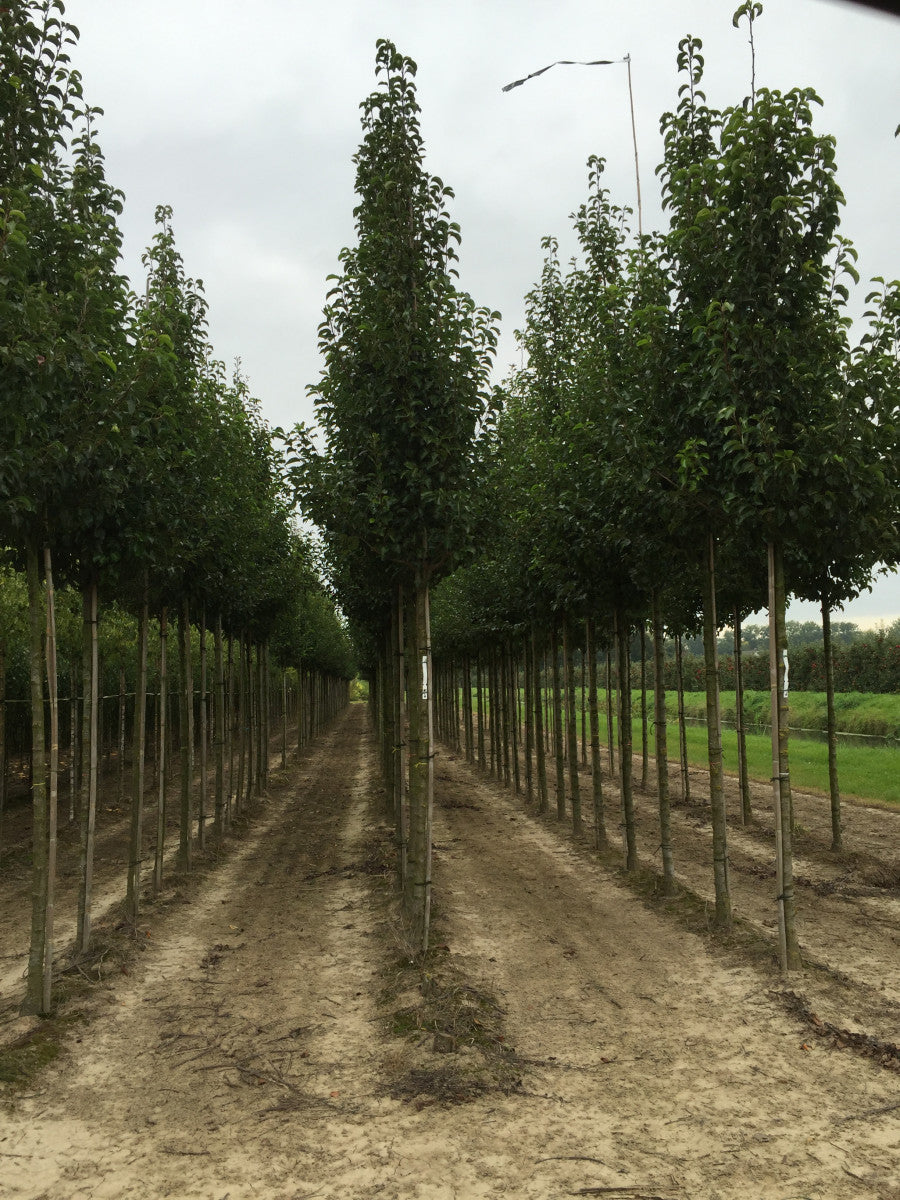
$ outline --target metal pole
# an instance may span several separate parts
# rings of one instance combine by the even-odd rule
[[[629,93],[630,111],[633,140],[636,183],[638,228],[639,240],[642,236],[642,208],[637,141],[636,136],[636,127],[632,85],[631,64],[631,53],[625,55],[624,61],[627,66],[628,88]]]

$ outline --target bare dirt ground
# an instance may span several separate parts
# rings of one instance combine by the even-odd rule
[[[63,1054],[23,1091],[0,1091],[0,1195],[23,1200],[326,1198],[405,1200],[552,1199],[571,1195],[696,1200],[900,1200],[900,1073],[885,1041],[898,1039],[898,948],[895,814],[855,808],[848,823],[851,855],[839,861],[816,839],[828,812],[823,800],[797,797],[798,819],[807,830],[798,849],[803,944],[822,965],[789,984],[805,1001],[787,1001],[766,947],[754,953],[695,931],[697,909],[639,897],[558,823],[525,813],[522,802],[442,750],[437,765],[435,832],[436,951],[404,995],[389,988],[409,961],[392,919],[390,880],[383,871],[384,822],[364,708],[355,705],[281,775],[245,835],[200,883],[147,912],[127,974],[110,975],[76,1000],[86,1023],[73,1024]],[[420,992],[448,991],[447,979],[471,997],[494,995],[503,1014],[503,1087],[470,1089],[470,1104],[439,1103],[434,1079],[476,1077],[482,1051],[464,1038],[439,1041],[425,1028],[404,1039],[385,1015],[414,1009]],[[763,796],[758,822],[747,831],[730,829],[733,885],[738,911],[763,932],[773,915]],[[678,809],[676,855],[684,884],[703,896],[710,874],[707,822],[701,808]],[[643,851],[654,858],[651,795],[639,798]]]

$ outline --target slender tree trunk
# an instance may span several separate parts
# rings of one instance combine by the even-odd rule
[[[304,714],[303,691],[303,674],[302,659],[297,665],[297,698],[296,702],[297,708],[296,716],[297,738],[297,750],[299,754],[304,744]]]
[[[82,697],[80,751],[80,784],[79,809],[82,831],[84,827],[84,815],[88,806],[88,795],[90,783],[91,727],[91,709],[92,649],[90,606],[91,600],[91,585],[86,585],[83,590],[82,603],[82,635],[81,690]]]
[[[246,766],[246,700],[243,633],[238,638],[236,662],[233,666],[233,673],[236,677],[236,682],[233,686],[237,694],[237,702],[235,706],[232,735],[235,746],[237,760],[233,798],[234,812],[239,813],[242,809],[244,790],[244,778]]]
[[[29,612],[29,663],[32,739],[31,744],[31,778],[33,825],[32,906],[31,936],[25,997],[22,1006],[22,1013],[37,1014],[49,1011],[44,1002],[44,975],[47,951],[46,922],[49,885],[49,821],[45,743],[44,678],[44,617],[38,548],[30,539],[26,548],[26,572]]]
[[[625,843],[626,871],[636,871],[638,866],[632,778],[632,712],[630,678],[629,630],[622,609],[616,609],[616,622],[618,665],[620,788]]]
[[[139,918],[141,891],[141,875],[143,856],[143,818],[145,755],[148,634],[149,616],[147,583],[145,578],[138,627],[138,656],[134,716],[132,793],[129,866],[127,881],[126,912],[128,919],[135,923]]]
[[[611,777],[615,775],[615,738],[612,678],[613,674],[612,667],[612,651],[607,648],[606,657],[606,715],[608,747],[609,772]]]
[[[506,656],[508,665],[510,717],[512,782],[516,796],[521,793],[521,775],[519,757],[519,746],[521,741],[519,715],[519,666],[511,642],[506,649]]]
[[[168,680],[167,657],[168,623],[167,609],[164,605],[161,610],[159,625],[159,700],[158,745],[157,812],[154,866],[154,894],[158,895],[162,888],[163,868],[165,849],[167,802],[166,792],[168,781],[167,758],[168,700]]]
[[[525,731],[524,748],[525,778],[525,804],[530,807],[534,799],[533,756],[534,749],[533,660],[531,651],[530,640],[526,637],[523,644],[524,654]]]
[[[487,767],[487,760],[485,740],[484,706],[483,699],[483,672],[481,650],[476,654],[476,699],[477,721],[477,760],[479,768],[485,773]]]
[[[544,712],[543,701],[544,688],[542,684],[541,657],[538,648],[537,626],[532,622],[531,631],[531,644],[533,664],[533,711],[538,800],[538,813],[544,815],[548,808],[548,789],[543,716]]]
[[[214,836],[218,844],[223,840],[225,829],[225,732],[226,710],[226,687],[223,652],[223,633],[221,613],[217,614],[214,636],[214,667],[215,683],[214,726],[215,777],[214,818]]]
[[[551,660],[553,703],[553,728],[556,774],[556,787],[557,819],[564,820],[566,816],[564,737],[562,701],[562,687],[560,675],[560,667],[559,626],[558,619],[554,619],[552,628],[551,649]]]
[[[126,707],[125,674],[124,666],[120,666],[119,675],[118,737],[117,742],[118,772],[118,800],[120,805],[124,805],[125,799],[125,747]]]
[[[587,691],[585,652],[581,649],[580,658],[581,734],[581,767],[587,768],[587,754],[588,740]]]
[[[776,842],[776,877],[782,971],[786,973],[801,966],[800,954],[796,931],[792,849],[792,823],[788,747],[788,699],[787,640],[785,622],[786,596],[782,546],[771,541],[768,545],[770,673],[773,767],[772,776]]]
[[[496,656],[495,649],[491,645],[487,655],[487,722],[488,748],[488,771],[491,777],[495,777],[497,773],[497,737],[496,732],[497,714],[496,691]]]
[[[282,734],[281,757],[281,769],[286,771],[287,765],[288,718],[288,692],[287,675],[286,670],[281,669],[281,718]]]
[[[474,765],[476,758],[475,725],[473,707],[472,684],[472,663],[471,656],[467,655],[465,659],[466,714],[467,724],[467,734],[468,746],[467,759],[469,763]]]
[[[207,775],[208,740],[207,657],[206,632],[206,612],[205,606],[201,608],[199,635],[200,685],[198,714],[199,722],[199,794],[198,817],[198,844],[201,854],[205,849],[206,841],[205,832],[208,782]]]
[[[821,603],[826,690],[829,785],[832,837],[831,850],[839,853],[843,848],[841,809],[841,799],[838,776],[837,753],[837,738],[834,693],[833,645],[831,623],[831,607],[824,598]]]
[[[654,718],[657,785],[660,825],[660,843],[663,868],[663,893],[668,896],[674,895],[676,891],[674,864],[671,840],[671,823],[668,770],[667,725],[664,650],[664,632],[658,592],[654,591],[652,598],[653,641],[654,663],[654,697],[655,711]]]
[[[401,892],[406,888],[409,875],[408,853],[409,849],[409,821],[408,770],[407,755],[409,734],[407,728],[407,713],[414,699],[411,695],[407,704],[406,686],[407,670],[407,643],[405,621],[407,602],[403,587],[398,585],[395,601],[394,634],[394,689],[395,701],[394,720],[396,732],[393,760],[393,768],[398,871]]]
[[[245,671],[244,692],[246,703],[246,715],[244,725],[246,748],[246,764],[245,787],[242,805],[245,809],[249,807],[253,795],[257,769],[256,756],[256,730],[258,719],[256,696],[256,689],[254,685],[254,665],[253,645],[249,636],[245,635],[244,644]],[[312,729],[311,736],[317,731]],[[315,703],[312,709],[315,713]]]
[[[680,632],[676,636],[676,665],[680,767],[683,804],[689,804],[691,799],[689,769],[684,691],[683,652],[682,636]]]
[[[80,752],[78,742],[78,696],[76,668],[73,664],[70,668],[69,740],[69,803],[68,820],[70,824],[74,822],[76,813],[76,799],[78,787],[78,765]]]
[[[189,600],[184,597],[179,610],[179,640],[181,675],[180,704],[181,780],[180,817],[180,834],[178,864],[181,871],[190,872],[192,868],[193,850],[192,778],[193,756],[193,697]]]
[[[3,823],[6,800],[7,774],[6,717],[6,641],[0,632],[0,853],[3,846]]]
[[[87,645],[86,655],[88,667],[85,683],[86,728],[83,741],[87,754],[87,769],[85,773],[87,788],[81,815],[81,877],[78,916],[77,944],[80,954],[86,954],[90,948],[93,869],[98,784],[99,752],[99,685],[98,600],[96,580],[92,580],[86,588],[84,608],[86,619],[83,631]]]
[[[269,656],[268,641],[260,645],[258,657],[259,699],[260,710],[259,733],[260,746],[259,765],[260,792],[264,795],[268,793],[269,771],[269,748],[271,733],[270,717],[271,709],[270,698],[271,694],[270,687],[271,676],[269,666]]]
[[[50,547],[44,546],[44,569],[46,593],[46,659],[50,728],[50,745],[47,801],[47,878],[42,1003],[42,1012],[50,1013],[53,975],[53,943],[54,937],[57,842],[59,752],[59,713],[55,592]]]
[[[502,757],[503,783],[509,788],[511,780],[511,766],[510,743],[512,735],[512,727],[510,693],[511,685],[509,679],[507,648],[502,645],[497,653],[498,703],[498,718],[500,745]]]
[[[715,896],[715,924],[723,929],[730,928],[732,918],[728,872],[727,831],[723,776],[717,646],[717,629],[715,587],[715,536],[711,533],[707,537],[704,576],[704,646],[710,799],[713,836],[713,865]]]
[[[407,912],[413,944],[424,954],[428,947],[431,893],[431,836],[433,793],[433,684],[430,649],[429,595],[427,578],[420,574],[417,579],[411,608],[412,620],[410,631],[409,764],[409,803],[410,811],[408,865]]]
[[[747,825],[752,822],[752,812],[746,742],[746,727],[744,707],[743,667],[741,640],[742,634],[740,612],[739,608],[735,607],[733,620],[734,624],[733,634],[735,673],[735,704],[739,786],[741,801],[741,814],[742,824]]]
[[[550,660],[550,644],[544,646],[543,655],[543,723],[545,738],[545,750],[548,760],[553,753],[553,704],[552,671]],[[549,641],[552,643],[552,627]]]
[[[595,848],[599,851],[605,850],[608,845],[602,784],[602,774],[597,671],[595,623],[593,617],[587,617],[585,624],[585,652],[588,668],[588,703],[591,757],[592,789],[593,809],[595,832]]]
[[[567,730],[569,777],[569,786],[571,802],[573,835],[580,836],[583,830],[578,762],[577,708],[576,704],[574,654],[571,631],[568,620],[563,621],[563,642],[565,681],[567,700]]]
[[[647,677],[646,623],[642,618],[639,629],[640,641],[640,679],[641,701],[641,740],[642,752],[641,789],[646,790],[648,785],[649,763],[648,732]]]
[[[225,706],[224,704],[227,778],[225,789],[223,830],[227,832],[230,828],[233,811],[235,772],[234,762],[235,752],[236,688],[234,665],[234,637],[230,632],[227,639],[227,659],[225,667]],[[298,664],[298,726],[302,710],[301,691],[302,672]],[[298,735],[298,754],[300,749],[301,739]]]

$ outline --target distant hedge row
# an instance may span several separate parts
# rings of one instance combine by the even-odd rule
[[[835,647],[833,652],[835,692],[900,693],[900,641],[884,633],[865,638],[846,646]],[[789,685],[791,690],[821,692],[825,690],[825,668],[823,646],[805,645],[789,653]],[[744,685],[748,690],[766,690],[769,686],[769,662],[767,653],[744,654],[742,658]],[[703,659],[687,654],[684,658],[684,686],[687,691],[701,691],[705,688]],[[734,656],[728,655],[719,658],[719,675],[721,688],[732,691],[735,687]],[[666,688],[675,688],[677,680],[674,661],[668,660]]]

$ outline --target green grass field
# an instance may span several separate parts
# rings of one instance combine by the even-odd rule
[[[900,694],[836,693],[835,700],[837,727],[844,732],[900,739]],[[824,731],[827,726],[826,693],[794,692],[790,696],[790,724],[793,728]],[[746,691],[744,705],[748,724],[768,724],[770,709],[769,691]],[[685,693],[686,715],[705,718],[705,693]],[[736,708],[735,693],[723,691],[721,695],[722,717],[725,722],[734,724]],[[677,695],[670,691],[667,695],[668,715],[674,719],[677,713]],[[639,704],[640,692],[634,690],[633,697]]]
[[[838,775],[841,794],[900,806],[900,747],[875,743],[854,744],[841,741],[838,747]],[[837,724],[840,731],[900,737],[900,694],[839,693],[836,697]],[[827,742],[796,735],[790,741],[791,783],[798,788],[828,794]],[[790,697],[790,723],[793,728],[824,731],[826,725],[826,694],[793,692]],[[771,744],[768,732],[747,732],[748,768],[751,778],[765,782],[771,779]],[[707,741],[705,725],[687,725],[688,761],[701,767],[707,764]],[[745,692],[745,712],[749,723],[767,723],[769,719],[769,692]],[[677,694],[667,693],[668,758],[677,758]],[[724,770],[737,774],[737,733],[732,729],[722,728]],[[705,719],[705,693],[685,693],[685,715]],[[735,722],[735,692],[721,692],[723,722]],[[648,693],[651,754],[654,749],[652,718],[652,693]],[[640,719],[635,720],[633,736],[634,746],[640,748]],[[635,690],[631,699],[639,711],[640,691]]]
[[[900,806],[900,747],[875,743],[854,744],[841,741],[838,747],[839,785],[842,795]],[[839,693],[835,700],[840,731],[900,738],[900,694]],[[796,788],[828,794],[827,744],[823,741],[796,735],[790,741],[791,781]],[[791,694],[791,726],[804,729],[825,729],[825,694],[796,692]],[[748,771],[753,779],[767,783],[771,777],[771,745],[768,733],[747,732]],[[706,726],[689,724],[687,730],[689,762],[701,768],[707,764]],[[745,709],[750,723],[769,721],[769,696],[767,692],[745,692]],[[671,691],[667,696],[667,748],[670,761],[678,758],[677,695]],[[724,767],[727,772],[737,774],[737,735],[733,729],[722,728]],[[685,693],[686,715],[705,719],[705,694]],[[721,693],[723,721],[733,723],[735,714],[735,692]],[[650,754],[654,753],[652,693],[648,693],[648,717]],[[633,746],[640,753],[641,725],[639,716],[633,722]],[[601,695],[601,741],[606,744],[605,696]],[[634,712],[639,713],[640,691],[633,691]]]
[[[900,750],[890,746],[854,745],[841,744],[838,748],[838,776],[842,795],[884,802],[900,806]],[[796,788],[828,794],[827,746],[825,742],[795,736],[790,743],[790,760],[791,782]],[[748,733],[746,738],[749,775],[754,779],[767,783],[771,777],[771,742],[766,734]],[[707,763],[706,726],[689,725],[687,729],[688,758],[692,764],[702,767]],[[723,728],[722,735],[724,770],[737,774],[737,736],[735,731]],[[673,721],[667,724],[667,750],[669,759],[678,759],[677,724]],[[640,751],[641,723],[638,719],[633,722],[633,744],[636,751]],[[651,720],[649,739],[651,756],[656,750]]]

